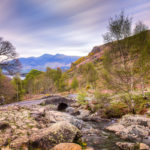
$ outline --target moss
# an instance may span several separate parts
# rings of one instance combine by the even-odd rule
[[[124,115],[129,113],[127,106],[123,103],[121,102],[116,102],[118,103],[114,103],[110,105],[110,106],[106,108],[104,113],[104,117],[109,118],[119,118],[123,116]]]
[[[140,150],[140,144],[138,143],[136,143],[134,147],[134,150]]]

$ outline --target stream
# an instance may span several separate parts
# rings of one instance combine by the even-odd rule
[[[95,148],[93,149],[95,150],[118,150],[120,149],[116,146],[116,142],[118,142],[123,141],[120,138],[113,133],[105,130],[106,127],[111,124],[115,122],[116,121],[112,120],[107,121],[103,120],[104,121],[98,122],[89,121],[83,122],[90,128],[86,128],[82,129],[86,131],[83,132],[83,138],[85,142],[86,144],[87,142],[87,146]],[[2,106],[4,107],[11,106],[15,105],[24,106],[36,105],[40,103],[46,99],[40,99],[42,100],[27,101],[19,102],[7,105]],[[93,131],[93,129],[97,132],[90,132],[88,131],[92,129]]]
[[[98,131],[98,133],[94,134],[96,133],[92,134],[88,135],[88,134],[83,135],[86,139],[87,146],[95,148],[93,149],[96,150],[118,150],[120,149],[116,146],[116,142],[118,142],[123,141],[120,138],[113,133],[105,130],[105,126],[106,127],[114,122],[112,121],[113,122],[103,121],[98,123],[89,121],[85,123],[89,124],[92,127]]]

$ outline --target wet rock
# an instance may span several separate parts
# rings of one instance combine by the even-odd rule
[[[53,148],[51,149],[54,150],[82,150],[82,147],[80,145],[73,143],[61,143],[57,145]]]
[[[123,125],[116,123],[112,125],[107,127],[106,129],[110,131],[118,133],[126,129],[125,128]]]
[[[77,108],[81,106],[79,103],[73,103],[69,106],[74,107],[76,107]]]
[[[86,126],[84,122],[81,120],[75,118],[75,117],[63,112],[55,111],[47,111],[45,115],[45,117],[50,123],[54,123],[58,122],[65,121],[69,122],[74,125],[78,128],[80,129],[85,126]]]
[[[125,116],[116,123],[106,128],[107,130],[112,131],[116,133],[116,135],[119,135],[122,139],[129,140],[135,142],[140,142],[145,143],[150,145],[150,125],[149,127],[150,122],[150,118],[148,118],[144,116],[135,115],[135,116],[133,115],[129,116],[131,115],[127,115]]]
[[[93,150],[95,149],[91,147],[87,147],[86,150]]]
[[[86,118],[90,115],[90,111],[89,110],[81,109],[80,111],[79,109],[80,115],[76,117],[78,118],[84,120],[84,118]]]
[[[122,150],[134,150],[136,146],[136,144],[135,143],[123,142],[117,142],[116,145]]]
[[[80,115],[80,111],[79,110],[72,107],[68,107],[66,110],[66,112],[70,114],[70,115],[74,115],[75,116]]]

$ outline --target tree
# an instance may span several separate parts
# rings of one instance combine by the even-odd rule
[[[139,50],[140,49],[139,45],[137,45],[135,36],[131,37],[132,33],[131,27],[132,23],[132,19],[127,16],[126,17],[122,11],[119,15],[114,17],[115,18],[110,18],[109,22],[108,31],[104,36],[104,40],[108,43],[109,49],[110,50],[105,51],[104,55],[103,64],[104,69],[103,72],[102,76],[107,86],[107,87],[116,92],[119,92],[125,95],[127,95],[122,97],[127,105],[130,111],[134,111],[134,107],[133,92],[136,89],[139,82],[138,73],[137,68],[137,60],[139,60],[138,62],[141,62],[142,54]],[[142,31],[139,30],[143,30],[144,26],[141,24],[137,26],[136,27],[134,31],[137,33]],[[139,41],[140,43],[142,42],[140,37]],[[141,43],[140,46],[142,45]]]
[[[15,88],[16,92],[15,100],[16,98],[18,102],[19,101],[22,99],[22,98],[25,92],[25,90],[23,88],[22,81],[19,76],[20,75],[16,75],[15,78],[14,76],[12,82]]]
[[[74,77],[72,83],[71,84],[71,88],[75,90],[76,89],[77,89],[79,85],[78,81],[76,77]]]
[[[133,49],[134,51],[132,52],[137,54],[137,55],[135,63],[137,67],[136,69],[138,77],[140,84],[141,94],[142,92],[143,97],[145,97],[145,94],[146,84],[149,80],[150,68],[150,38],[150,34],[148,30],[148,27],[140,21],[136,24],[134,31],[134,35]]]
[[[135,28],[134,29],[134,33],[135,35],[140,33],[144,31],[147,31],[148,30],[148,26],[147,26],[140,21],[138,23],[137,21]]]
[[[83,75],[86,82],[91,84],[95,86],[96,81],[98,77],[98,75],[93,63],[87,63],[85,64],[80,66],[78,71]]]
[[[15,88],[11,82],[11,79],[2,74],[0,70],[0,96],[4,96],[5,100],[5,103],[10,103],[13,99],[16,93]]]
[[[27,75],[24,81],[24,88],[25,88],[27,93],[31,94],[35,93],[33,94],[37,93],[38,89],[37,91],[37,85],[39,82],[39,78],[38,78],[40,74],[41,76],[42,72],[38,70],[34,69],[32,69]]]
[[[18,72],[20,70],[21,66],[20,62],[16,59],[17,55],[17,54],[14,47],[9,41],[4,41],[1,37],[0,40],[0,68],[10,73],[11,74]]]

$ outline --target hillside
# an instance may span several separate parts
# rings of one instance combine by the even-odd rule
[[[48,67],[55,69],[55,68],[60,67],[62,69],[69,69],[72,62],[76,61],[79,57],[77,56],[68,56],[61,54],[52,55],[48,54],[45,54],[39,57],[33,57],[23,58],[19,58],[20,61],[22,65],[22,72],[25,73],[26,73],[33,69],[37,69],[43,71]]]
[[[110,49],[108,42],[107,44],[100,45],[98,46],[94,46],[90,53],[86,56],[84,57],[82,57],[77,60],[73,63],[72,64],[70,71],[74,71],[73,70],[78,68],[78,67],[87,63],[94,63],[95,65],[100,63],[102,60],[103,59],[102,56],[105,51]],[[138,38],[138,35],[130,37],[133,38],[134,41],[134,38]],[[150,38],[150,30],[148,30],[149,36],[149,40]]]
[[[95,64],[101,62],[103,53],[104,53],[104,51],[108,49],[108,44],[106,44],[102,45],[93,47],[92,51],[86,56],[84,57],[82,57],[77,60],[73,63],[72,63],[70,71],[72,72],[72,71],[77,69],[78,68],[82,65],[86,64],[87,63],[93,63]]]

